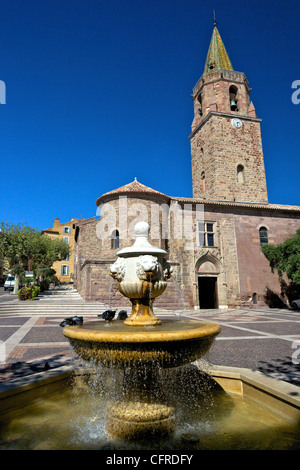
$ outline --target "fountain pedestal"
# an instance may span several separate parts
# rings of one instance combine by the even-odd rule
[[[166,437],[174,433],[175,429],[175,409],[167,404],[160,382],[160,373],[158,365],[155,363],[148,367],[138,366],[131,370],[125,369],[123,379],[123,399],[108,403],[106,417],[106,429],[108,434],[112,437],[119,439],[124,439],[134,441],[146,440],[155,437],[156,439]]]
[[[169,436],[173,434],[175,430],[175,412],[173,408],[160,404],[141,402],[120,402],[109,403],[107,407],[106,424],[106,429],[108,434],[113,437],[119,439],[139,441],[154,438],[160,438]]]
[[[129,325],[135,326],[142,325],[152,326],[161,324],[161,320],[156,317],[152,309],[153,300],[149,299],[130,299],[132,305],[132,309],[130,317],[124,321],[124,324]]]

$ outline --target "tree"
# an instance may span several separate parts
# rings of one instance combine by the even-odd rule
[[[277,271],[284,292],[288,287],[283,278],[285,274],[290,282],[289,290],[293,288],[296,292],[300,290],[300,229],[298,229],[295,235],[287,239],[282,243],[276,246],[267,244],[263,245],[261,249],[266,258],[268,259],[272,272]]]
[[[44,268],[51,268],[54,262],[65,259],[69,252],[69,246],[61,239],[53,239],[46,235],[42,235],[38,230],[20,223],[16,225],[5,222],[0,222],[0,258],[6,261],[10,270],[16,277],[15,288],[14,292],[17,292],[18,288],[19,280],[25,277],[26,270],[33,271],[34,275],[37,275],[38,271]]]

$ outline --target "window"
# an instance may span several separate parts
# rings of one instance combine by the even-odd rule
[[[231,111],[238,111],[238,101],[237,96],[238,90],[236,86],[232,85],[231,87],[230,85],[229,91],[230,107]]]
[[[114,230],[111,235],[111,248],[114,249],[118,249],[119,247],[119,232],[118,230]]]
[[[260,227],[259,231],[260,243],[261,247],[264,244],[268,244],[268,229],[265,227]]]
[[[69,253],[68,256],[67,254],[65,258],[62,258],[62,260],[70,261],[69,260]]]
[[[61,268],[61,275],[64,276],[68,276],[69,274],[69,266],[67,265],[62,265]]]
[[[204,115],[203,114],[202,107],[202,99],[201,94],[199,94],[198,99],[199,106],[198,111],[200,116]]]
[[[205,181],[205,173],[203,170],[201,173],[201,192],[205,192],[205,186],[206,188]]]
[[[64,236],[63,239],[66,244],[69,244],[69,237],[68,236]]]
[[[210,247],[215,246],[215,241],[214,236],[215,238],[214,227],[214,223],[210,222],[200,222],[198,223],[199,241],[199,245],[201,246],[205,246]]]
[[[63,228],[63,233],[71,233],[71,228],[66,226],[64,227]]]
[[[237,181],[239,184],[243,184],[244,182],[244,166],[242,165],[238,165],[237,168]]]

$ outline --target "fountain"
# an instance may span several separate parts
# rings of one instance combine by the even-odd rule
[[[210,348],[220,329],[218,324],[191,320],[161,320],[154,315],[153,308],[154,300],[166,290],[168,280],[172,274],[172,268],[165,258],[167,252],[151,245],[148,239],[150,227],[146,222],[140,222],[135,227],[136,240],[133,245],[119,251],[117,259],[110,269],[111,276],[118,282],[119,291],[131,300],[132,306],[131,315],[124,322],[116,321],[108,322],[102,321],[88,322],[82,325],[66,326],[63,331],[76,353],[84,360],[90,360],[107,368],[116,368],[124,371],[123,394],[122,399],[107,404],[106,425],[108,434],[116,438],[134,440],[148,436],[171,435],[175,429],[175,410],[165,402],[160,385],[160,369],[177,367],[189,364],[203,356]]]
[[[300,449],[300,396],[299,387],[264,375],[260,372],[237,368],[210,365],[207,374],[196,360],[202,357],[210,348],[221,327],[215,324],[181,319],[158,319],[153,310],[154,299],[164,292],[173,270],[165,259],[166,252],[150,245],[148,238],[149,225],[141,223],[136,226],[136,240],[132,246],[119,251],[117,260],[111,267],[111,282],[117,281],[119,289],[132,303],[131,315],[125,320],[97,320],[63,328],[63,333],[68,339],[78,357],[88,361],[88,367],[63,366],[0,384],[0,449],[81,449],[132,450],[155,449],[171,451],[235,449]]]

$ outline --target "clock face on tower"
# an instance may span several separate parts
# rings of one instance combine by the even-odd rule
[[[236,118],[234,118],[233,120],[232,118],[232,123],[235,128],[241,128],[242,126],[242,121],[240,119]]]

